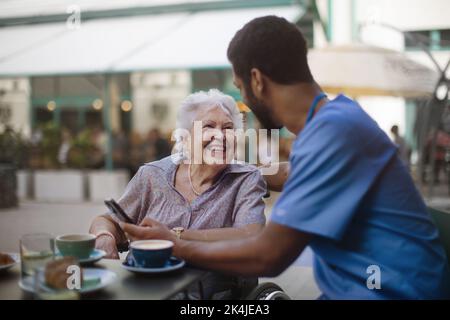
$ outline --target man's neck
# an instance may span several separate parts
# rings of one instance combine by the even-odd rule
[[[313,82],[314,83],[302,83],[291,85],[280,85],[276,91],[277,107],[274,114],[280,119],[287,129],[293,133],[298,135],[303,128],[305,126],[308,112],[316,96],[322,92],[321,88],[317,83]],[[329,100],[323,99],[318,102],[316,108],[316,112]]]

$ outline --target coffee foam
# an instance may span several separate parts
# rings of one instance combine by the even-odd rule
[[[144,240],[142,241],[138,241],[134,242],[131,244],[131,248],[147,250],[154,250],[165,249],[169,248],[173,246],[173,244],[171,241],[157,240],[150,240],[146,241]]]

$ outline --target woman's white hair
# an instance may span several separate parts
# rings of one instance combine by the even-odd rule
[[[176,127],[189,130],[192,128],[195,115],[200,108],[206,108],[216,106],[221,107],[231,118],[235,129],[239,129],[243,128],[243,121],[241,113],[239,111],[235,101],[231,96],[227,95],[216,89],[211,89],[208,91],[199,91],[189,95],[182,102],[178,110]]]
[[[223,111],[229,115],[232,121],[234,129],[243,129],[243,117],[239,110],[235,101],[232,97],[223,93],[217,89],[211,89],[208,91],[199,91],[191,94],[184,99],[180,105],[177,114],[176,128],[178,129],[191,130],[195,119],[196,113],[202,108],[207,108],[216,106],[221,107]],[[176,142],[174,148],[172,158],[174,161],[178,163],[187,158],[183,144],[183,138],[179,130],[176,130],[173,136]]]

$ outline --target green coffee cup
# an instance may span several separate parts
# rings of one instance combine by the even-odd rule
[[[78,259],[85,259],[89,258],[95,247],[96,236],[91,234],[67,234],[58,236],[55,241],[57,249],[58,249],[62,256],[72,256]]]

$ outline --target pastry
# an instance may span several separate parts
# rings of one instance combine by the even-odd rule
[[[13,263],[16,261],[9,255],[4,253],[0,253],[0,265],[8,265]]]
[[[67,272],[69,266],[74,265],[80,266],[75,258],[71,257],[65,257],[60,259],[54,260],[48,263],[45,268],[45,281],[48,286],[57,289],[67,289],[67,280],[72,274]],[[80,283],[82,283],[83,277],[82,271],[80,277],[81,275]]]

